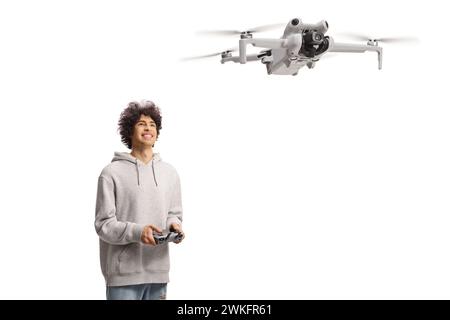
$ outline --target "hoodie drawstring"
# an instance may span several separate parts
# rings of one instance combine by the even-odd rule
[[[136,165],[137,177],[138,187],[140,184],[139,170],[137,161],[136,159],[135,165]]]
[[[154,167],[154,162],[152,159],[152,169],[154,181],[156,186],[158,186],[155,174]]]
[[[137,177],[138,187],[140,184],[140,176],[138,162],[136,161],[135,163],[137,175]],[[156,186],[158,186],[155,174],[154,166],[154,162],[152,159],[152,170],[154,181]]]

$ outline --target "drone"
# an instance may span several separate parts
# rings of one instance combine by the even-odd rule
[[[336,43],[332,37],[325,35],[329,27],[328,22],[323,20],[315,24],[309,24],[303,23],[298,17],[290,20],[286,26],[282,37],[278,39],[264,38],[254,38],[252,34],[281,26],[280,24],[256,27],[245,31],[230,30],[216,31],[204,31],[199,33],[218,35],[240,35],[239,43],[239,47],[212,54],[187,58],[183,60],[187,60],[210,57],[220,55],[222,64],[229,62],[244,64],[255,61],[261,61],[266,67],[268,74],[283,75],[291,75],[296,76],[299,70],[305,66],[312,69],[321,58],[326,54],[330,52],[340,52],[363,53],[367,51],[377,52],[378,61],[378,69],[382,69],[383,48],[378,43],[382,41],[388,42],[409,40],[405,38],[367,38],[363,36],[357,36],[359,40],[363,39],[367,41],[366,44]],[[255,54],[247,54],[247,47],[250,45],[261,48],[265,49]],[[240,55],[233,56],[233,52],[238,50]]]

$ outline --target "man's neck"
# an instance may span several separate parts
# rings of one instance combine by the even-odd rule
[[[138,159],[146,164],[153,159],[153,152],[152,148],[147,148],[141,149],[137,148],[133,148],[130,154],[134,157]]]

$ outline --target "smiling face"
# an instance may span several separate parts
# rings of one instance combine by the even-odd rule
[[[157,137],[157,131],[156,124],[151,117],[145,115],[141,115],[139,120],[137,122],[134,127],[132,139],[132,144],[133,148],[146,147],[152,147],[156,141]]]

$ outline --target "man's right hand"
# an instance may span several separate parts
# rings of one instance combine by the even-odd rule
[[[162,230],[153,225],[146,225],[143,230],[141,236],[141,240],[144,244],[148,244],[153,246],[156,245],[156,244],[155,240],[153,236],[153,232],[162,233]]]

